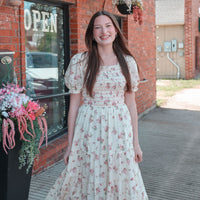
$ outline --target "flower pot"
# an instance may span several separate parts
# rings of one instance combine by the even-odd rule
[[[31,168],[28,174],[26,174],[26,169],[24,166],[22,169],[18,169],[19,165],[18,157],[19,155],[19,151],[21,147],[21,142],[19,139],[19,133],[16,132],[15,136],[16,145],[14,149],[10,150],[8,150],[8,154],[6,154],[2,146],[2,142],[0,142],[0,153],[1,157],[0,162],[0,199],[5,200],[15,200],[13,199],[20,200],[28,200],[29,191],[31,178],[32,170]]]
[[[133,13],[133,5],[131,5],[131,9],[129,11],[129,7],[124,3],[125,4],[118,4],[117,7],[118,11],[122,14],[124,15],[128,15]]]

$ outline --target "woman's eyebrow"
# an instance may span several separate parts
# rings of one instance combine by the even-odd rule
[[[101,26],[103,24],[94,24],[94,26]],[[106,24],[113,24],[110,22],[108,22],[104,24],[108,25]]]

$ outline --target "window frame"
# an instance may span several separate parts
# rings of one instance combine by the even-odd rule
[[[69,10],[69,6],[70,4],[65,2],[59,1],[54,2],[56,1],[47,0],[43,0],[42,2],[39,0],[25,0],[28,2],[43,4],[45,4],[51,6],[59,7],[59,8],[63,9],[63,19],[64,43],[64,62],[63,78],[65,73],[65,72],[70,61],[70,29]],[[62,129],[58,131],[54,134],[49,136],[49,141],[51,141],[68,132],[67,121],[67,115],[69,108],[69,99],[70,93],[69,93],[67,88],[65,86],[65,92],[63,93],[54,94],[50,95],[44,95],[33,98],[31,98],[35,101],[43,99],[49,99],[59,97],[65,97],[66,113],[65,119],[64,119],[66,122],[66,126]]]

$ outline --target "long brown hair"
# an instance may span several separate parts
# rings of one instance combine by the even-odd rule
[[[88,50],[87,55],[88,53],[87,67],[84,82],[87,91],[92,98],[92,93],[93,89],[96,79],[97,74],[99,70],[100,64],[100,57],[98,52],[97,43],[93,38],[93,31],[94,23],[95,19],[99,16],[104,15],[110,18],[117,32],[117,35],[113,43],[113,50],[118,60],[123,74],[126,80],[126,87],[128,92],[132,91],[131,90],[131,80],[129,71],[127,63],[125,59],[124,55],[128,55],[132,56],[131,52],[128,49],[126,45],[125,39],[119,27],[119,25],[115,17],[110,13],[106,11],[97,11],[92,17],[88,25],[85,36],[85,43]]]

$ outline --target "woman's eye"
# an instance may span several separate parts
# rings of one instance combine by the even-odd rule
[[[99,29],[101,27],[95,27],[95,29]]]

